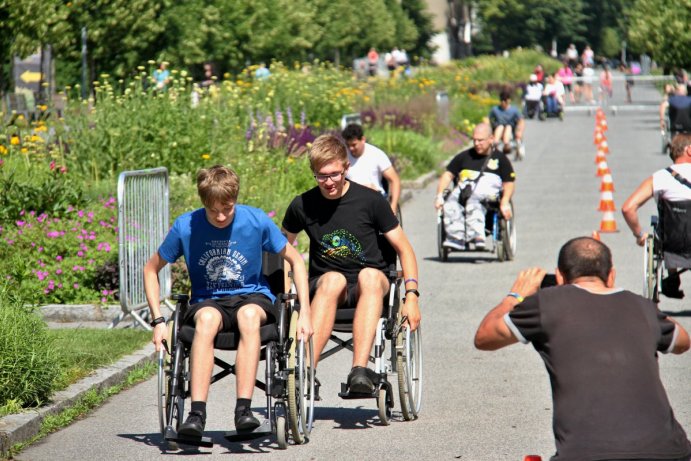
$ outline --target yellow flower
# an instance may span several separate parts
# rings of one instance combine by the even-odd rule
[[[210,155],[208,154],[202,154],[201,157],[202,159],[206,160],[210,159]]]
[[[18,145],[20,144],[20,140],[18,136],[12,136],[10,140],[10,144],[13,145]]]
[[[6,155],[8,153],[8,149],[3,145],[0,145],[0,154],[2,155]]]
[[[23,146],[20,150],[21,153],[26,154],[28,153],[28,148],[24,147]]]

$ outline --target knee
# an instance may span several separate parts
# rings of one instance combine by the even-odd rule
[[[340,295],[347,286],[347,282],[345,277],[343,274],[336,272],[328,272],[320,276],[317,286],[317,292],[323,295],[329,296]]]
[[[217,332],[222,320],[219,312],[212,308],[203,308],[195,314],[195,332],[204,333],[213,333]]]
[[[386,286],[385,280],[383,274],[380,270],[372,268],[363,268],[358,275],[358,283],[360,294],[365,293],[379,295],[383,296],[383,287]]]
[[[258,305],[246,305],[239,310],[237,316],[238,325],[241,330],[258,330],[262,322],[264,312]]]

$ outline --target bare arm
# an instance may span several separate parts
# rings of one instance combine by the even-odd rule
[[[399,202],[401,191],[401,183],[400,178],[393,165],[382,172],[382,176],[386,179],[389,185],[389,197],[392,210],[396,214]]]
[[[505,314],[513,310],[514,306],[520,302],[513,296],[507,296],[485,316],[477,330],[474,341],[475,347],[481,350],[496,350],[515,343],[518,341],[504,321]],[[539,268],[531,268],[520,272],[510,291],[524,297],[534,294],[539,287],[546,272]]]
[[[508,181],[503,183],[503,192],[502,197],[500,203],[500,210],[505,219],[511,219],[512,215],[510,204],[510,201],[514,193],[515,189],[515,182],[512,181],[508,182]]]
[[[652,176],[644,180],[641,184],[628,198],[622,206],[622,212],[624,219],[636,238],[638,245],[642,246],[644,243],[647,235],[643,230],[640,224],[637,212],[640,207],[653,197],[653,185]]]
[[[409,281],[405,285],[405,289],[418,289],[418,268],[415,254],[411,245],[401,227],[398,226],[384,235],[396,251],[400,260],[404,279]],[[417,295],[410,293],[406,295],[405,301],[400,314],[407,317],[407,321],[412,331],[416,330],[420,323],[421,317]]]
[[[143,270],[145,294],[150,310],[152,320],[161,317],[160,304],[160,284],[158,276],[159,272],[168,263],[156,252],[149,260],[146,264]],[[152,343],[153,342],[156,348],[156,351],[160,351],[163,338],[166,331],[165,323],[160,323],[154,327]]]
[[[440,177],[435,198],[434,204],[436,209],[440,209],[443,205],[443,193],[445,189],[447,189],[453,180],[453,175],[448,171],[444,171]]]
[[[673,350],[671,352],[674,354],[681,354],[689,350],[691,346],[691,342],[687,331],[675,320],[668,317],[667,319],[675,323],[677,327],[677,335]]]
[[[293,280],[295,284],[300,305],[300,313],[298,327],[298,339],[307,339],[313,334],[311,323],[311,311],[309,299],[309,291],[307,271],[302,257],[299,253],[293,246],[291,242],[294,241],[294,236],[286,245],[284,249],[280,252],[280,256],[289,263],[293,274]]]
[[[669,104],[667,100],[664,100],[660,105],[659,112],[660,122],[660,126],[662,130],[666,130],[666,123],[665,123],[667,111]]]
[[[520,118],[519,118],[516,125],[515,134],[516,141],[518,142],[522,141],[525,124],[523,117],[522,117]]]

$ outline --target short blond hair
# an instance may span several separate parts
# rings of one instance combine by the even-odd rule
[[[347,148],[343,140],[338,136],[331,134],[325,134],[320,136],[313,142],[309,155],[310,167],[315,172],[324,165],[336,161],[341,161],[344,166],[348,163]]]
[[[240,181],[238,175],[230,168],[220,165],[216,165],[206,169],[201,169],[197,175],[197,187],[199,196],[202,202],[205,207],[212,207],[217,203],[221,203],[226,204],[232,202],[236,202],[239,192]]]

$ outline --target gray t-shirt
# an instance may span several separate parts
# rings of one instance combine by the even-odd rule
[[[675,419],[659,375],[657,352],[667,352],[673,349],[676,338],[676,326],[650,301],[629,291],[615,290],[606,294],[595,294],[573,284],[543,289],[516,306],[504,319],[515,336],[523,343],[531,342],[544,361],[550,378],[553,396],[553,428],[557,451],[552,461],[583,461],[609,459],[673,459],[691,456],[691,446],[683,429]]]

